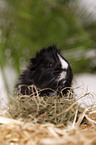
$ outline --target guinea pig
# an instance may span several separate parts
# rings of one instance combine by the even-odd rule
[[[60,54],[58,48],[57,50],[56,46],[48,46],[50,47],[41,49],[41,51],[36,53],[36,55],[34,58],[30,59],[30,62],[28,66],[23,72],[20,76],[19,78],[19,82],[17,85],[17,87],[20,87],[21,85],[20,93],[24,95],[26,94],[28,95],[32,94],[32,91],[31,91],[27,88],[32,85],[35,85],[38,90],[41,90],[40,93],[41,96],[46,96],[44,95],[51,96],[54,94],[60,94],[61,90],[63,94],[66,94],[70,88],[72,83],[73,73],[72,75],[72,70],[70,66],[68,61]]]

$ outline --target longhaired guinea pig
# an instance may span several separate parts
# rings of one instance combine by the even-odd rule
[[[49,46],[48,48],[44,48],[39,52],[38,52],[34,58],[30,59],[30,62],[28,66],[20,76],[19,81],[19,82],[17,85],[17,87],[20,87],[21,85],[20,93],[24,95],[26,94],[28,95],[32,94],[32,91],[28,90],[28,87],[32,85],[35,85],[38,90],[42,90],[40,92],[41,97],[42,96],[46,95],[51,96],[55,93],[56,95],[60,93],[62,91],[63,94],[66,94],[70,88],[72,83],[73,73],[72,75],[72,70],[67,60],[63,57],[61,55],[58,50],[55,46]]]

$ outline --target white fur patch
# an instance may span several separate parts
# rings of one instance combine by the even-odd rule
[[[68,64],[58,53],[58,56],[62,66],[62,69],[67,69],[68,68]]]
[[[62,68],[62,69],[66,69],[67,71],[68,67],[68,63],[58,54],[58,57],[60,61]],[[66,78],[66,73],[68,72],[62,71],[59,77],[58,81],[60,81]],[[62,83],[65,83],[65,79],[64,82]]]
[[[66,78],[66,72],[63,71],[63,73],[62,71],[59,77],[58,81],[62,81],[61,80]]]

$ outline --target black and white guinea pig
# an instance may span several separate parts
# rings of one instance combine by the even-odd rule
[[[55,46],[49,46],[48,48],[44,48],[39,52],[38,52],[34,58],[30,59],[30,61],[29,65],[25,71],[20,75],[19,82],[17,86],[22,86],[20,92],[21,94],[25,95],[25,94],[29,95],[33,93],[29,91],[28,90],[28,86],[33,85],[34,85],[40,90],[42,90],[40,95],[44,96],[45,95],[52,96],[52,94],[59,94],[61,90],[63,90],[62,93],[65,94],[67,93],[71,86],[72,82],[73,74],[72,75],[72,70],[67,60],[63,57],[61,55],[58,50]]]

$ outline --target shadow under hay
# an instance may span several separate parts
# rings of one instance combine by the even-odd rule
[[[10,117],[15,119],[19,119],[21,118],[25,120],[23,121],[31,121],[35,123],[46,123],[48,122],[56,124],[64,123],[62,124],[67,125],[68,123],[73,121],[76,113],[77,108],[81,113],[81,109],[79,105],[78,105],[73,93],[71,92],[70,92],[65,96],[62,95],[62,97],[57,96],[47,97],[49,96],[41,97],[40,98],[39,94],[38,92],[36,96],[36,94],[31,96],[25,95],[14,96],[14,98],[11,98],[10,104],[8,106],[8,110]]]

